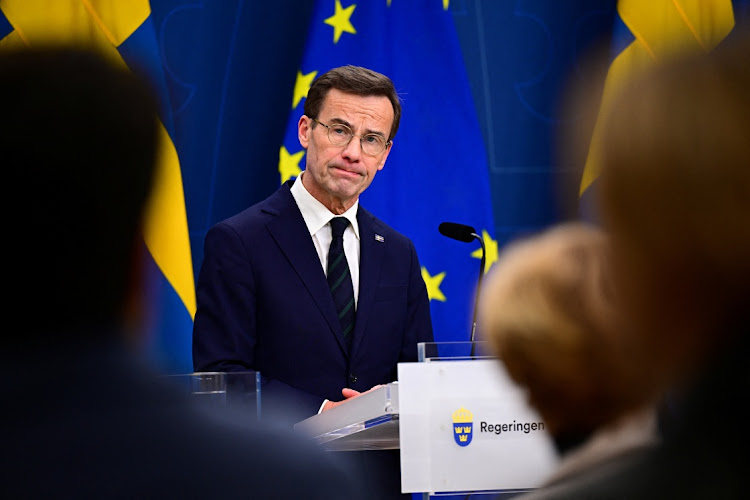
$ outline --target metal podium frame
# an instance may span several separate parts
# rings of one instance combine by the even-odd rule
[[[294,431],[312,439],[325,449],[335,451],[376,450],[399,449],[399,413],[398,382],[393,382],[371,390],[329,411],[318,414],[295,424]]]

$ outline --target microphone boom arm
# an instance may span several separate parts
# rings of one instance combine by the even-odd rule
[[[476,233],[470,233],[473,237],[479,240],[482,252],[481,255],[479,276],[477,286],[477,291],[475,295],[475,301],[473,313],[471,336],[470,340],[472,341],[471,350],[471,357],[474,358],[475,348],[475,338],[477,322],[477,315],[479,299],[479,292],[481,289],[482,280],[485,273],[485,266],[486,256],[485,245],[482,237]]]
[[[471,329],[471,334],[470,338],[471,344],[471,358],[474,358],[475,348],[475,338],[477,322],[477,312],[482,280],[485,273],[486,257],[486,250],[484,240],[476,231],[473,227],[461,224],[450,222],[441,222],[438,228],[440,233],[447,237],[466,243],[470,243],[475,239],[479,240],[482,250],[481,255],[479,276],[475,294],[475,301]]]

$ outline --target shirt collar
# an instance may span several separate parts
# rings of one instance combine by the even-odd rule
[[[309,193],[302,183],[302,176],[306,173],[303,171],[296,179],[291,188],[291,193],[296,202],[311,236],[315,235],[321,229],[335,216],[331,211]],[[349,220],[357,239],[360,238],[357,218],[357,214],[359,203],[358,199],[354,205],[341,215]]]

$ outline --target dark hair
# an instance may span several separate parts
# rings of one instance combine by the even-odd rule
[[[331,69],[314,80],[309,90],[304,106],[304,114],[311,118],[318,118],[324,101],[330,89],[336,89],[343,92],[363,96],[383,96],[389,99],[393,108],[394,116],[388,140],[392,140],[395,136],[399,126],[401,111],[400,99],[390,78],[382,74],[363,67],[347,65]]]
[[[134,258],[139,247],[142,213],[152,185],[158,142],[158,119],[156,102],[149,86],[123,65],[119,66],[97,53],[82,49],[38,46],[0,53],[0,95],[4,96],[3,119],[0,123],[0,148],[6,180],[6,270],[3,283],[10,296],[7,310],[20,318],[24,333],[38,340],[54,331],[86,331],[82,326],[110,324],[120,318],[131,281]]]

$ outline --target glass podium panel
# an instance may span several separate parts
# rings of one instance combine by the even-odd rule
[[[254,371],[244,371],[242,372],[198,372],[186,374],[180,374],[164,375],[164,379],[184,394],[188,395],[198,407],[209,410],[217,408],[227,408],[245,413],[254,420],[260,419],[261,413],[261,401],[260,372]]]
[[[418,357],[418,362],[445,361],[465,360],[488,359],[493,359],[496,357],[492,354],[488,341],[457,341],[453,342],[441,342],[417,343]]]

